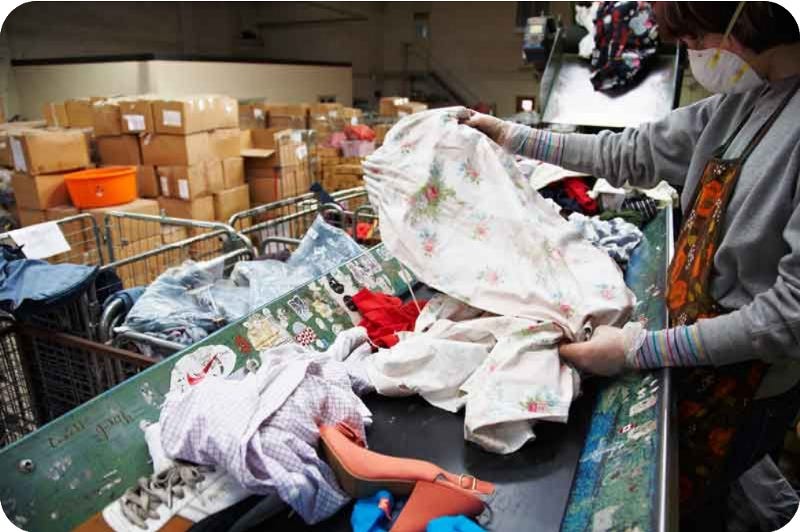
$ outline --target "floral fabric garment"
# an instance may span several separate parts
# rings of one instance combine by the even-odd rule
[[[533,423],[537,421],[566,422],[571,402],[577,395],[579,384],[578,373],[560,362],[556,348],[563,333],[551,322],[534,322],[530,320],[486,314],[442,294],[434,297],[421,313],[414,332],[399,334],[401,341],[390,349],[381,350],[367,360],[367,373],[377,392],[383,395],[400,396],[418,394],[433,405],[452,412],[465,408],[465,438],[490,451],[504,454],[516,451],[529,440],[534,438]]]
[[[414,333],[401,334],[398,346],[373,357],[370,379],[380,393],[420,394],[433,404],[453,411],[465,405],[465,437],[494,452],[511,453],[532,437],[531,422],[539,418],[566,422],[569,405],[574,396],[572,370],[562,365],[556,349],[560,339],[582,340],[585,327],[625,322],[635,301],[614,261],[604,252],[595,248],[553,210],[519,173],[512,157],[476,130],[458,124],[453,110],[437,110],[408,116],[391,130],[382,148],[364,162],[366,184],[372,203],[378,208],[382,238],[388,250],[426,284],[471,307],[467,318],[455,319],[430,302],[419,317]],[[477,316],[482,310],[495,316]]]
[[[383,146],[364,162],[365,182],[372,202],[379,210],[381,237],[389,251],[427,285],[492,314],[555,322],[569,340],[575,340],[585,325],[624,323],[635,301],[613,259],[581,237],[580,233],[557,214],[520,174],[512,157],[481,133],[458,123],[454,109],[443,109],[414,114],[400,121],[389,133]]]

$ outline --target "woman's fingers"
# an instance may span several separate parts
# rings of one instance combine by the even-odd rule
[[[571,362],[575,359],[580,359],[585,351],[587,342],[581,342],[577,343],[562,344],[559,348],[559,353],[562,358],[566,359]]]

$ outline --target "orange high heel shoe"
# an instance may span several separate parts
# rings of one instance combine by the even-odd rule
[[[409,497],[401,513],[391,527],[391,532],[423,532],[430,520],[443,516],[458,515],[479,516],[484,510],[486,504],[476,495],[491,495],[494,491],[494,485],[469,475],[456,475],[443,470],[432,463],[420,460],[399,458],[375,453],[364,448],[364,444],[353,430],[345,424],[320,427],[321,447],[326,458],[344,491],[354,498],[362,498],[371,496],[380,489],[385,489],[396,495]]]

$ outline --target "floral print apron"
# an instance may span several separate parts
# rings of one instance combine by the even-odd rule
[[[733,436],[760,384],[767,365],[760,361],[750,361],[721,367],[678,369],[676,376],[678,399],[681,518],[688,517],[707,506],[716,489],[723,487]],[[738,158],[726,159],[722,157],[753,112],[748,114],[723,145],[718,148],[705,167],[691,204],[691,208],[679,235],[674,256],[669,268],[667,302],[672,326],[692,324],[699,319],[710,318],[728,311],[720,306],[711,295],[710,284],[714,256],[722,235],[723,218],[743,165],[798,89],[800,82],[786,97],[758,131]]]

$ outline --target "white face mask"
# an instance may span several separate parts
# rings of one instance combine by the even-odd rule
[[[730,51],[717,49],[693,50],[689,49],[688,53],[691,71],[695,79],[707,90],[713,93],[736,93],[743,92],[761,86],[764,82],[743,59]]]

